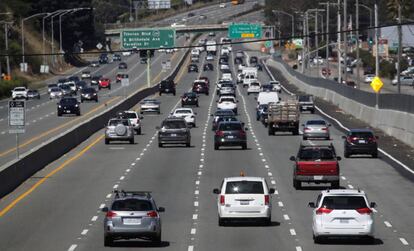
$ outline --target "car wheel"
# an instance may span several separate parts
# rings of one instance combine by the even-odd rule
[[[141,135],[142,131],[140,127],[137,131],[137,135]]]
[[[62,113],[58,112],[57,115],[58,117],[62,116]]]
[[[334,189],[339,189],[340,187],[340,182],[338,181],[335,181],[331,182],[331,187]]]
[[[268,217],[264,219],[263,220],[263,225],[266,226],[270,226],[271,224],[271,216]]]
[[[218,225],[220,226],[224,226],[225,225],[225,221],[219,216],[218,217]]]
[[[85,100],[81,99],[81,103],[85,102],[83,101]]]
[[[293,179],[293,185],[296,190],[298,190],[302,188],[301,183],[302,182],[295,179]]]
[[[315,244],[319,244],[322,243],[322,239],[323,241],[322,237],[314,236],[313,235],[313,239]]]
[[[111,246],[113,245],[113,241],[112,237],[108,236],[105,236],[104,239],[104,246]]]
[[[162,240],[161,233],[161,232],[155,236],[152,240],[154,243],[159,244],[160,244]]]
[[[311,114],[314,114],[315,112],[315,110],[311,110]]]
[[[110,143],[110,140],[109,139],[105,139],[105,143],[106,145]]]
[[[378,152],[377,151],[372,154],[372,158],[378,158]]]
[[[130,144],[134,144],[135,143],[134,138],[130,139],[129,142]]]
[[[219,150],[219,145],[217,144],[215,144],[214,147],[215,150]]]
[[[187,142],[186,145],[186,147],[191,147],[191,142]]]
[[[344,152],[344,156],[345,158],[349,158],[351,155],[346,149]]]
[[[96,103],[98,103],[98,99],[95,99]]]
[[[80,116],[81,115],[80,111],[75,114],[78,116]]]
[[[245,150],[247,149],[247,144],[245,142],[242,146],[242,149]]]

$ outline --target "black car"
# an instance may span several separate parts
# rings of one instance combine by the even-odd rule
[[[193,84],[192,91],[198,94],[200,94],[202,93],[208,96],[209,94],[209,88],[208,83],[202,80],[196,80]]]
[[[58,102],[57,107],[57,114],[58,116],[62,116],[64,114],[75,114],[78,116],[80,116],[81,115],[79,102],[78,101],[76,98],[68,97],[64,97]]]
[[[176,93],[176,89],[175,84],[173,80],[162,80],[159,85],[159,94],[161,97],[162,93],[172,93],[175,97]]]
[[[123,79],[129,78],[128,74],[124,73],[118,73],[116,76],[116,83],[120,83],[122,80]]]
[[[271,84],[263,84],[261,87],[261,91],[265,92],[268,91],[273,91],[273,85]]]
[[[96,76],[92,76],[90,82],[91,85],[97,85],[99,84],[99,80],[103,77],[100,75],[94,75]]]
[[[105,53],[104,53],[100,55],[99,59],[99,63],[102,64],[107,64],[109,63],[109,59],[107,54]]]
[[[234,64],[243,64],[243,59],[241,58],[237,58],[237,56],[234,60]]]
[[[39,94],[38,90],[28,90],[27,94],[27,98],[30,99],[40,99],[40,92]]]
[[[198,66],[194,64],[190,64],[189,66],[188,64],[188,70],[189,74],[191,72],[198,72]]]
[[[147,64],[148,59],[145,57],[141,57],[140,59],[140,63],[143,64]]]
[[[378,146],[377,142],[378,136],[375,136],[373,131],[370,129],[351,129],[347,134],[347,135],[342,137],[345,139],[344,144],[344,156],[348,159],[351,155],[358,154],[369,154],[374,158],[378,158]]]
[[[121,62],[120,64],[119,62],[118,69],[127,69],[127,64],[125,62]]]
[[[81,90],[87,87],[87,83],[84,81],[80,81],[76,83],[76,88],[79,90]]]
[[[98,102],[98,95],[96,89],[92,87],[85,87],[87,88],[83,88],[80,93],[81,102],[84,102],[86,100],[90,101],[95,100],[93,101]]]
[[[158,131],[158,143],[159,147],[163,147],[165,143],[166,144],[185,144],[187,148],[191,146],[191,136],[190,131],[184,118],[170,117],[163,121],[161,127],[157,127]]]
[[[219,60],[219,64],[224,64],[228,65],[229,64],[229,60],[228,57],[222,56],[221,56]]]
[[[205,63],[207,64],[204,64],[203,69],[203,71],[213,71],[214,69],[214,68],[213,64],[209,63]]]
[[[185,92],[181,98],[181,105],[182,107],[187,106],[194,106],[198,107],[199,105],[198,99],[198,95],[194,92],[187,92],[186,94]]]
[[[255,56],[251,56],[253,57],[250,57],[249,63],[252,64],[257,64],[258,62],[258,58]]]
[[[80,80],[81,79],[77,76],[72,76],[68,78],[68,80],[74,82],[75,84],[79,82]]]
[[[239,121],[224,121],[219,123],[215,132],[214,143],[214,149],[217,150],[222,146],[241,146],[243,149],[247,149],[247,144],[246,131],[249,128],[243,128],[243,123]]]
[[[262,71],[263,69],[263,68],[262,64],[258,63],[254,66],[256,67],[258,71]]]
[[[114,54],[113,57],[113,61],[121,61],[121,55],[119,54]]]

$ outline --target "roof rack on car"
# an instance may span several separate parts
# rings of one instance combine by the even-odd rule
[[[149,198],[153,197],[151,195],[151,191],[127,191],[123,190],[119,191],[118,190],[114,190],[115,198],[119,198],[129,196],[141,196]]]

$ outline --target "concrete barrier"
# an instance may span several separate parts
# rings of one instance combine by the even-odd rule
[[[387,109],[377,109],[374,107],[366,105],[344,96],[330,89],[320,87],[311,85],[306,82],[301,80],[297,77],[292,75],[285,65],[275,60],[269,59],[266,63],[272,69],[273,68],[281,72],[285,76],[288,81],[298,87],[302,91],[324,99],[336,105],[346,112],[367,123],[376,128],[379,128],[387,134],[396,138],[413,147],[414,147],[414,114],[412,113],[402,111]]]
[[[147,96],[155,94],[159,89],[159,83],[153,87],[135,91],[124,100],[119,102],[115,105],[75,126],[63,133],[51,139],[36,147],[32,151],[22,154],[20,159],[12,161],[4,165],[0,169],[0,197],[1,198],[11,192],[26,180],[50,163],[54,161],[77,146],[106,125],[109,119],[115,116],[118,111],[128,110]],[[165,79],[174,78],[182,67],[189,52],[187,49],[186,51],[174,69]]]

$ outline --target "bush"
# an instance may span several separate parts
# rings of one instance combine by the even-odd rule
[[[23,83],[25,82],[21,79],[13,79],[9,81],[1,80],[0,81],[0,98],[9,97],[11,96],[11,90],[18,86],[25,86]]]

